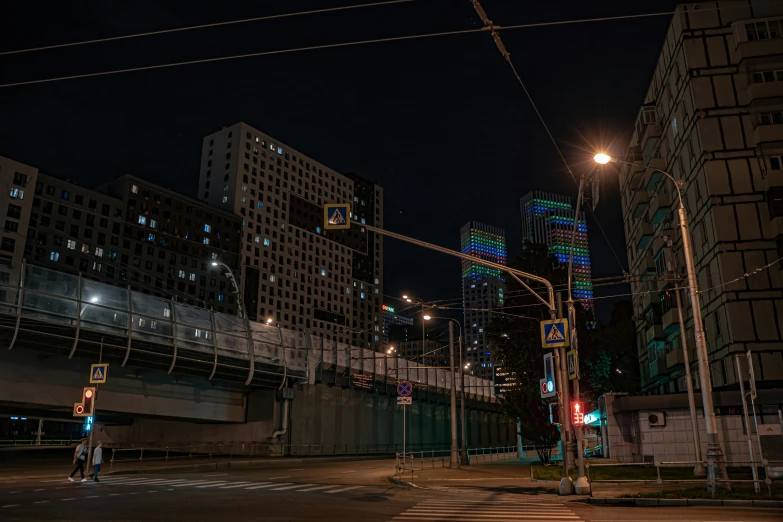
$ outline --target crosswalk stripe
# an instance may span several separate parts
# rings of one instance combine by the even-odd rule
[[[264,487],[269,487],[274,485],[276,485],[270,482],[262,482],[250,487],[246,487],[243,489],[250,489],[250,490],[254,489],[258,489]]]
[[[526,502],[517,498],[511,498],[507,497],[448,501],[441,498],[433,498],[425,500],[396,515],[392,520],[399,522],[411,522],[415,521],[434,522],[511,522],[532,521],[553,522],[557,521],[568,522],[575,522],[583,520],[561,503]]]
[[[352,490],[363,488],[365,486],[350,486],[352,487],[348,487],[335,490],[326,491],[324,492],[330,494],[337,493]]]
[[[246,486],[254,483],[245,481],[246,482],[242,482],[232,483],[229,485],[222,486],[220,489],[231,489]]]
[[[298,492],[307,492],[321,490],[335,487],[339,487],[339,485],[325,485],[321,486],[305,489],[298,490]]]
[[[414,509],[423,509],[441,511],[475,512],[529,512],[533,511],[537,512],[558,513],[571,513],[571,511],[565,508],[560,508],[548,509],[540,507],[527,507],[523,506],[505,507],[488,507],[484,506],[468,507],[469,508],[452,505],[450,506],[431,506],[417,505]]]
[[[281,491],[285,490],[296,489],[302,487],[314,486],[316,484],[295,484],[295,485],[280,487],[271,489],[270,491]]]
[[[445,508],[436,509],[421,507],[415,507],[410,509],[410,511],[430,512],[451,513],[464,513],[468,512],[472,514],[512,514],[521,513],[525,514],[538,513],[557,513],[572,514],[572,512],[567,510],[559,510],[555,511],[538,509],[522,510],[494,509],[473,509],[469,510],[461,509],[443,509]]]
[[[226,481],[220,481],[218,482],[205,484],[203,485],[198,485],[195,487],[200,488],[206,488],[219,487],[228,484],[228,482]]]
[[[201,480],[203,481],[189,481],[184,483],[176,484],[172,484],[171,487],[178,487],[191,486],[199,484],[208,484],[218,482],[223,482],[221,481],[205,481]]]
[[[494,517],[476,516],[468,514],[454,515],[435,514],[428,515],[403,513],[393,518],[393,520],[433,520],[466,521],[489,520],[495,522],[521,520],[547,520],[578,521],[582,519],[575,515],[542,515],[538,514],[528,515],[504,515],[501,517]]]
[[[251,490],[274,487],[275,486],[280,486],[289,485],[292,483],[270,483],[266,484],[263,484],[256,486],[246,488],[244,489]]]

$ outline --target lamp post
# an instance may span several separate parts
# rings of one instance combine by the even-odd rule
[[[406,295],[402,295],[403,298],[407,303],[418,304],[421,306],[422,315],[424,311],[424,302],[420,299],[412,296]],[[421,349],[422,351],[422,355],[424,355],[425,349],[425,338],[426,340],[425,331],[425,320],[422,320],[422,345]]]
[[[232,288],[232,292],[236,298],[239,315],[242,319],[248,319],[241,292],[238,286],[237,280],[229,266],[222,262],[218,261],[212,261],[211,265],[214,267],[222,267],[225,271],[226,278],[230,281]],[[268,325],[269,321],[267,321]]]
[[[682,197],[681,190],[685,183],[681,180],[676,180],[670,173],[656,169],[672,181],[676,187],[679,203],[678,211],[683,247],[683,254],[685,259],[692,312],[696,354],[697,358],[707,438],[707,457],[709,489],[713,492],[716,488],[716,479],[725,478],[725,464],[716,468],[716,460],[722,460],[723,454],[717,435],[717,426],[712,393],[712,387],[708,355],[705,341],[697,277],[687,214]],[[615,159],[606,154],[600,153],[595,155],[594,160],[600,164],[606,164],[611,161],[617,163],[646,168],[646,166]],[[721,476],[718,478],[718,468]]]
[[[436,317],[428,315],[424,315],[423,320],[428,321],[434,318],[447,320],[449,329],[449,366],[451,377],[450,397],[451,423],[451,438],[450,467],[455,468],[460,468],[460,461],[458,445],[457,428],[456,393],[456,381],[455,366],[454,343],[453,323],[456,323],[460,331],[459,334],[461,340],[462,332],[462,328],[460,323],[456,319],[441,317]],[[464,417],[465,413],[464,404],[464,394],[462,410],[463,420],[462,424],[465,424]],[[464,430],[463,433],[463,442],[465,435]]]

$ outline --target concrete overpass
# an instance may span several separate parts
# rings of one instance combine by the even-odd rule
[[[204,441],[264,441],[300,445],[349,445],[393,444],[402,440],[402,411],[396,404],[396,385],[401,378],[416,383],[408,420],[410,442],[448,443],[450,378],[444,370],[420,368],[417,363],[324,339],[306,332],[287,330],[30,265],[5,261],[0,264],[0,348],[0,396],[0,407],[40,411],[68,416],[88,380],[90,363],[110,362],[109,381],[98,390],[96,427],[106,442],[126,443]],[[514,427],[503,421],[490,382],[466,375],[470,445],[514,444]],[[282,415],[290,407],[290,416]]]

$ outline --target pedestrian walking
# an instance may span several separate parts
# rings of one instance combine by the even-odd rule
[[[100,481],[98,477],[101,468],[102,462],[102,441],[99,441],[93,453],[93,463],[92,461],[94,471],[93,476],[95,483]]]
[[[87,438],[82,438],[74,453],[74,461],[75,467],[68,479],[69,481],[74,482],[73,476],[75,475],[77,471],[81,473],[81,481],[84,482],[87,480],[84,475],[84,465],[86,461],[88,452],[87,445]]]

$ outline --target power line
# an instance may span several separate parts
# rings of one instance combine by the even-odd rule
[[[276,19],[348,10],[362,8],[411,2],[415,0],[390,0],[386,1],[364,4],[304,11],[227,21],[170,29],[125,35],[44,46],[0,52],[0,56],[71,47],[137,38],[141,37],[165,34],[201,29]]]
[[[339,43],[308,46],[226,56],[128,68],[66,76],[0,84],[0,88],[37,84],[77,79],[106,76],[110,75],[159,69],[189,65],[226,61],[245,58],[267,56],[292,53],[315,50],[338,48],[369,44],[421,39],[437,37],[485,32],[487,28],[467,29],[372,39],[354,41]],[[494,26],[495,31],[594,22],[623,20],[666,15],[670,15],[675,12],[652,13],[598,18],[592,18],[528,24],[521,24],[505,26]]]

